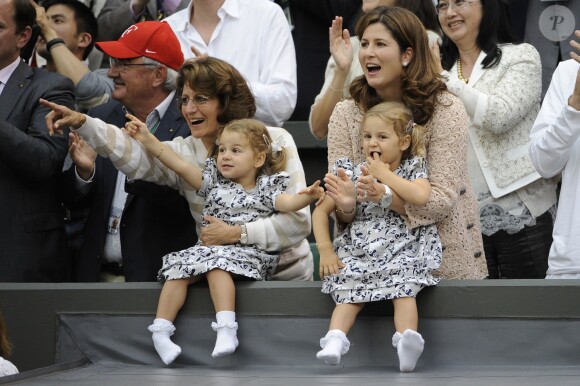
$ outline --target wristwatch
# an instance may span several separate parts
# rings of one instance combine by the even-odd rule
[[[243,224],[239,227],[241,227],[241,234],[240,236],[239,243],[244,245],[248,243],[248,238],[247,229],[245,224]]]
[[[393,199],[392,196],[392,192],[390,188],[387,185],[383,184],[385,188],[385,193],[381,198],[379,201],[379,206],[383,208],[388,209],[391,204]]]

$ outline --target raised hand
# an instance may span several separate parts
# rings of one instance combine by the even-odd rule
[[[337,171],[337,175],[327,174],[324,179],[325,182],[326,194],[334,200],[337,208],[344,213],[350,213],[356,205],[356,192],[354,184],[350,178],[346,173],[344,169],[340,168]]]
[[[53,103],[41,98],[38,102],[43,105],[50,108],[52,111],[47,114],[45,118],[47,127],[51,136],[56,133],[62,135],[63,133],[62,126],[68,126],[74,129],[77,129],[83,125],[86,121],[86,115],[72,110],[67,107]]]
[[[80,177],[85,181],[90,179],[93,173],[97,154],[77,133],[71,132],[69,135],[69,153]]]
[[[439,42],[435,42],[430,46],[430,50],[434,60],[436,68],[438,72],[438,73],[442,73],[444,70],[442,66],[441,59],[440,47],[438,43]]]
[[[348,29],[343,29],[343,17],[336,16],[329,28],[329,42],[331,54],[339,69],[345,72],[349,71],[353,58],[353,51],[350,39],[350,35]]]
[[[577,110],[580,110],[580,68],[576,75],[575,83],[575,87],[572,95],[569,97],[568,102],[569,105]],[[570,43],[574,50],[570,54],[571,58],[580,64],[580,30],[576,30],[575,33],[576,40],[572,40]]]
[[[318,201],[314,204],[317,206],[323,201],[326,195],[324,188],[320,186],[321,181],[317,180],[316,182],[306,188],[305,188],[301,190],[296,194],[303,195],[308,195],[312,198],[317,200]]]
[[[194,61],[197,61],[201,59],[207,58],[209,56],[207,52],[203,54],[192,45],[190,48],[191,52],[195,55],[195,57],[188,60]]]
[[[141,142],[145,141],[150,132],[148,128],[147,125],[134,116],[130,114],[126,114],[126,116],[129,120],[125,125],[125,130],[130,136]]]

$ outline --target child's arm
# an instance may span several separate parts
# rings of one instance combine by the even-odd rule
[[[335,210],[335,203],[328,195],[321,204],[316,207],[312,215],[313,226],[313,230],[315,238],[320,255],[319,273],[321,278],[334,274],[337,274],[344,265],[333,249],[333,245],[330,236],[328,216]]]
[[[398,176],[392,171],[389,169],[389,165],[384,163],[380,160],[378,158],[374,159],[367,157],[366,164],[369,172],[378,180],[389,187],[401,197],[405,201],[411,204],[421,206],[426,204],[430,198],[431,190],[431,185],[427,179],[416,179],[412,181],[407,180]]]
[[[170,148],[162,144],[149,130],[145,124],[130,114],[125,115],[130,119],[125,126],[127,133],[141,143],[149,153],[161,161],[167,167],[174,171],[196,190],[200,190],[202,178],[202,171],[198,166],[185,161]]]
[[[316,205],[319,205],[323,200],[325,196],[324,188],[320,187],[320,180],[317,180],[315,183],[308,187],[301,190],[296,194],[290,194],[282,193],[277,196],[275,202],[275,207],[277,211],[286,213],[297,211],[309,205],[315,200],[318,200]]]

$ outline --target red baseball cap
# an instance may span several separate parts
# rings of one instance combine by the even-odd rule
[[[144,21],[131,26],[124,31],[120,38],[116,41],[96,42],[97,48],[113,58],[120,59],[129,59],[143,56],[157,61],[177,71],[184,62],[184,58],[179,41],[170,27],[166,22],[152,21]]]

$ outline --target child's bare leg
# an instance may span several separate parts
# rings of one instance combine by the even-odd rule
[[[348,352],[350,345],[346,335],[353,326],[358,314],[363,307],[363,304],[337,304],[333,312],[328,332],[325,337],[321,339],[320,343],[322,350],[317,353],[317,358],[322,360],[326,363],[334,366],[339,364],[342,356]]]
[[[403,298],[393,299],[394,313],[394,322],[396,330],[401,333],[408,329],[415,331],[417,331],[418,327],[418,312],[416,303],[416,299],[412,297],[405,297]]]
[[[172,322],[175,321],[177,314],[183,305],[186,299],[188,287],[191,283],[191,279],[178,279],[176,280],[170,280],[165,282],[162,288],[158,305],[156,317],[167,320]]]
[[[424,341],[421,335],[417,332],[418,320],[418,313],[416,303],[416,299],[411,297],[393,299],[394,311],[394,321],[397,332],[393,335],[393,346],[397,349],[400,365],[400,372],[409,372],[413,371],[420,356],[423,351],[424,345]]]
[[[171,363],[181,354],[181,348],[172,342],[170,338],[173,334],[175,330],[173,323],[187,296],[187,289],[190,283],[190,279],[179,279],[164,282],[159,301],[156,318],[153,324],[148,328],[152,333],[152,337],[155,348],[162,360],[166,365]]]
[[[212,299],[216,313],[216,317],[217,323],[212,323],[212,327],[217,333],[216,344],[211,357],[219,357],[233,353],[238,346],[237,331],[237,326],[235,312],[235,285],[232,277],[230,273],[219,269],[215,269],[210,271],[206,274]]]

